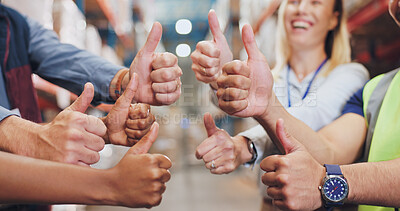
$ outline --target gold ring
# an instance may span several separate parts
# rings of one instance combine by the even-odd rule
[[[202,72],[205,74],[207,74],[206,69],[207,68],[201,67]]]

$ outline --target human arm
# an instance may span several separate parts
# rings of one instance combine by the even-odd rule
[[[149,133],[133,147],[128,152],[116,166],[107,170],[102,170],[82,167],[35,159],[14,155],[8,153],[0,152],[0,173],[0,182],[2,187],[0,191],[0,203],[18,203],[75,204],[114,205],[133,207],[150,207],[158,205],[161,201],[162,194],[165,190],[165,184],[170,178],[170,174],[168,170],[171,166],[170,160],[162,155],[145,154],[157,137],[158,128],[158,124],[154,124]]]
[[[28,49],[29,57],[33,72],[41,77],[78,95],[83,91],[83,85],[90,81],[94,86],[95,94],[93,104],[106,103],[114,103],[115,100],[111,98],[110,91],[110,83],[119,70],[124,69],[124,66],[115,65],[98,56],[84,50],[79,49],[72,45],[60,42],[55,32],[44,28],[41,24],[29,18],[26,18],[30,32],[30,40]]]
[[[114,103],[117,98],[116,91],[120,92],[125,90],[134,72],[138,74],[141,88],[134,99],[135,101],[157,105],[171,104],[179,98],[180,94],[180,76],[182,72],[178,65],[176,56],[169,53],[153,53],[159,41],[157,37],[161,38],[162,29],[160,24],[155,24],[157,29],[149,33],[149,40],[135,58],[129,70],[122,66],[115,65],[102,58],[68,44],[62,43],[61,44],[54,31],[45,29],[38,23],[28,18],[27,19],[30,31],[29,55],[32,68],[34,72],[43,78],[72,92],[78,94],[82,92],[82,84],[89,82],[93,83],[95,90],[94,101],[92,102],[95,106],[100,103]],[[130,74],[122,74],[128,70]]]
[[[196,158],[204,160],[205,167],[209,169],[211,173],[216,174],[225,174],[229,173],[233,171],[240,165],[248,161],[252,158],[252,154],[248,150],[247,139],[243,139],[232,137],[224,130],[220,129],[216,126],[211,114],[207,113],[204,116],[204,124],[207,132],[208,138],[203,141],[196,149]],[[214,167],[210,165],[214,162]]]
[[[106,129],[105,125],[97,118],[83,113],[89,106],[94,94],[94,87],[89,83],[85,85],[85,90],[72,105],[56,116],[54,120],[49,123],[41,125],[15,116],[10,116],[0,122],[0,149],[7,152],[37,158],[74,164],[87,165],[95,163],[100,159],[98,153],[104,146],[104,141],[102,137],[105,133]]]
[[[196,49],[191,55],[191,58],[193,62],[192,67],[197,79],[198,80],[205,83],[209,83],[212,89],[216,90],[218,87],[216,83],[217,78],[222,72],[222,66],[226,63],[232,60],[233,56],[229,46],[225,37],[221,30],[218,22],[218,18],[214,10],[211,10],[208,15],[209,26],[211,30],[213,36],[213,40],[209,41],[202,41],[197,44]]]
[[[265,185],[269,186],[267,190],[268,195],[273,198],[275,205],[282,209],[297,210],[315,210],[323,205],[320,192],[317,187],[321,185],[326,172],[325,168],[313,158],[306,148],[284,128],[283,121],[279,120],[276,124],[276,132],[280,141],[284,147],[286,154],[270,156],[264,159],[260,166],[266,173],[262,175],[262,180]],[[349,189],[349,194],[346,203],[376,205],[392,207],[400,207],[398,189],[400,182],[396,178],[399,174],[400,158],[395,160],[370,163],[360,163],[340,166],[343,174],[347,180]]]
[[[132,78],[126,88],[123,94],[119,97],[114,105],[111,110],[106,117],[101,118],[101,119],[107,128],[106,134],[103,137],[106,144],[113,144],[127,146],[132,146],[148,132],[150,127],[155,120],[154,116],[150,112],[150,106],[147,104],[134,104],[135,108],[131,103],[137,91],[138,87],[138,76],[135,72]]]
[[[332,124],[322,130],[318,133],[315,132],[301,121],[289,114],[286,110],[280,103],[272,90],[273,79],[268,66],[264,57],[255,44],[254,37],[250,27],[247,24],[243,29],[242,37],[244,44],[249,56],[249,60],[245,62],[236,61],[226,64],[223,68],[224,74],[217,79],[223,88],[219,88],[217,94],[219,98],[219,105],[221,109],[230,114],[241,117],[254,117],[265,129],[282,153],[283,149],[278,140],[275,133],[276,121],[280,118],[284,119],[288,128],[294,137],[301,141],[318,161],[322,163],[347,163],[354,162],[355,158],[358,154],[364,140],[366,128],[364,119],[360,116],[346,115],[336,124]],[[251,80],[250,85],[246,84],[247,79]],[[241,83],[232,83],[232,81],[241,81]],[[340,148],[345,145],[345,150]],[[241,78],[239,80],[231,78]]]

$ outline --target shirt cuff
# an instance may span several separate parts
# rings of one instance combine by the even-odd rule
[[[9,110],[1,106],[0,107],[0,122],[7,118],[8,117],[14,115],[20,117],[19,110]]]

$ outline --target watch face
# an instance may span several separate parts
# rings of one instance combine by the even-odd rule
[[[322,188],[324,197],[330,201],[335,202],[339,202],[346,198],[348,193],[348,186],[346,180],[341,177],[334,177],[327,179]]]

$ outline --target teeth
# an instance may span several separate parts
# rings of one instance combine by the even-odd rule
[[[293,21],[293,27],[295,28],[299,28],[306,29],[311,26],[310,25],[310,24],[306,22],[300,21],[295,21],[294,23]]]

